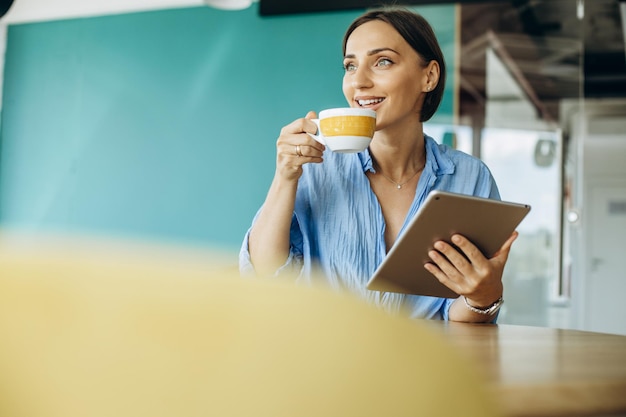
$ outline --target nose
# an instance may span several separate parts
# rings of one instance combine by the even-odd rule
[[[369,69],[365,66],[359,66],[351,75],[351,84],[354,89],[360,89],[370,87],[372,86],[372,80],[371,75]]]

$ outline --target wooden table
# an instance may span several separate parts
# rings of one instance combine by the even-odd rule
[[[626,416],[626,336],[570,330],[512,325],[449,323],[433,321],[430,324],[464,354],[471,359],[485,375],[491,392],[509,416],[604,416],[613,415]]]

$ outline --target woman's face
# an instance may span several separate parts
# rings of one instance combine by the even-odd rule
[[[424,67],[421,58],[392,26],[384,22],[375,20],[365,23],[354,30],[347,40],[344,61],[343,93],[351,107],[371,108],[377,112],[377,130],[381,130],[410,119],[412,123],[420,120],[420,112],[428,83],[428,67]]]

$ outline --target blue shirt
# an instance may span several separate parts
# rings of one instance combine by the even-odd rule
[[[380,205],[365,173],[369,171],[375,172],[368,149],[362,152],[354,154],[335,153],[329,150],[325,151],[323,164],[305,164],[298,186],[290,235],[290,253],[287,262],[277,273],[287,270],[297,272],[300,280],[309,282],[320,279],[334,288],[348,290],[390,311],[405,309],[415,318],[435,318],[447,320],[449,308],[454,299],[447,299],[432,297],[370,291],[364,287],[386,255],[385,233],[385,223]],[[433,189],[491,198],[500,199],[496,184],[487,166],[479,159],[435,142],[431,137],[425,135],[426,164],[416,187],[415,197],[406,217],[400,235]],[[254,272],[248,251],[249,229],[243,241],[239,259],[241,273]]]

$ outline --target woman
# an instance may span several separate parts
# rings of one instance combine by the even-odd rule
[[[432,28],[423,17],[405,9],[384,9],[366,13],[354,21],[345,34],[343,43],[344,65],[343,92],[350,106],[374,109],[377,113],[376,132],[368,149],[357,154],[332,153],[306,133],[316,133],[315,112],[284,126],[277,141],[277,159],[275,175],[266,199],[244,241],[240,257],[240,270],[266,274],[296,273],[303,279],[320,276],[336,288],[346,288],[393,311],[406,308],[413,317],[473,322],[494,321],[502,301],[502,274],[510,248],[517,235],[513,234],[491,259],[486,259],[474,245],[462,236],[456,235],[451,239],[459,250],[444,242],[437,242],[429,255],[432,261],[424,267],[461,297],[453,299],[375,292],[364,289],[367,281],[430,192],[435,189],[499,199],[498,189],[487,167],[478,159],[438,144],[424,133],[422,124],[434,114],[442,98],[445,80],[445,62]]]

